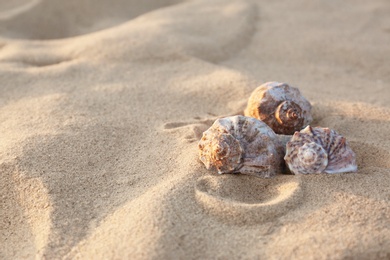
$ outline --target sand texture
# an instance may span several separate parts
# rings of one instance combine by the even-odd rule
[[[259,0],[128,0],[0,0],[0,259],[390,259],[390,5],[388,0],[357,1]],[[207,170],[198,159],[197,141],[218,116],[243,114],[250,92],[266,81],[286,82],[298,88],[313,105],[313,125],[333,128],[346,137],[357,156],[358,173],[320,174],[305,176],[279,174],[275,178],[264,179],[241,175],[219,175]]]

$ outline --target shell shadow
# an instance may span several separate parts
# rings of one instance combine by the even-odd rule
[[[303,195],[303,191],[300,176],[294,176],[280,175],[274,178],[266,179],[259,179],[247,176],[222,175],[224,176],[208,176],[198,179],[195,188],[195,194],[197,203],[201,205],[203,209],[224,222],[236,224],[252,224],[271,221],[285,214],[299,205]]]
[[[363,103],[352,104],[350,103],[336,103],[332,105],[316,104],[314,107],[314,116],[316,119],[313,125],[325,126],[334,129],[346,137],[349,144],[356,155],[358,167],[358,171],[373,167],[386,169],[390,168],[390,154],[388,151],[389,143],[387,142],[388,130],[390,126],[390,121],[387,119],[390,111],[386,109],[383,109]]]
[[[350,141],[351,148],[356,152],[357,158],[357,163],[360,169],[361,170],[372,167],[376,167],[380,168],[389,169],[390,167],[390,163],[389,159],[390,157],[390,153],[386,150],[375,145],[364,142],[358,141]],[[368,154],[367,151],[371,151]]]

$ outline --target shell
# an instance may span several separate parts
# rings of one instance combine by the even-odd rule
[[[286,146],[286,154],[284,158],[287,165],[292,173],[297,174],[322,173],[334,173],[353,172],[357,171],[356,158],[355,154],[349,146],[345,138],[339,134],[334,130],[328,128],[312,127],[308,126],[299,132],[296,132]]]
[[[270,177],[281,171],[283,166],[283,146],[278,137],[265,123],[254,118],[239,116],[222,118],[217,119],[214,123],[203,135],[198,145],[199,149],[199,159],[203,162],[207,169],[216,169],[220,174],[227,173],[240,173],[258,176],[259,177]]]
[[[245,116],[253,117],[263,121],[273,129],[278,134],[292,135],[296,131],[300,130],[311,123],[312,119],[311,110],[311,105],[300,93],[299,89],[290,86],[286,83],[272,82],[267,82],[254,90],[249,99],[247,107],[245,111]]]

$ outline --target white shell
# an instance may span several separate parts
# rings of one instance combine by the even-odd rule
[[[322,173],[334,173],[353,172],[357,171],[356,158],[355,154],[348,145],[345,138],[339,134],[334,130],[328,128],[312,127],[308,126],[299,132],[296,132],[286,146],[286,154],[284,158],[287,165],[292,173],[297,174]]]
[[[199,144],[199,158],[205,165],[207,169],[216,169],[220,174],[225,173],[240,173],[253,175],[261,177],[270,177],[282,171],[283,161],[283,147],[276,134],[265,123],[254,118],[239,116],[235,116],[217,119],[214,123],[208,130],[204,132]]]
[[[298,88],[290,86],[286,83],[272,82],[267,82],[254,90],[249,98],[247,107],[245,111],[245,116],[253,117],[263,121],[273,129],[275,133],[279,134],[292,135],[295,131],[299,131],[306,126],[311,123],[312,119],[311,110],[311,105],[301,94]]]

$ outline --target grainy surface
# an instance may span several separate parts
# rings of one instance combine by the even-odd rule
[[[388,259],[390,255],[390,140],[390,6],[387,0],[359,1],[255,1],[207,0],[179,1],[28,0],[0,1],[0,259],[154,259],[257,258],[266,259]],[[258,85],[269,81],[287,82],[297,87],[313,105],[314,126],[330,127],[346,137],[356,154],[359,170],[354,174],[297,176],[287,175],[265,180],[241,175],[218,176],[208,171],[198,159],[197,142],[216,117],[242,113],[250,94]]]

